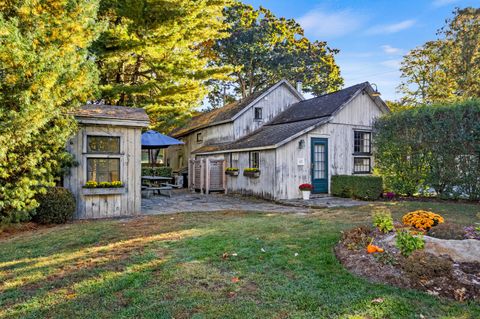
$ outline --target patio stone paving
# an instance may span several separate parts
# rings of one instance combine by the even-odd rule
[[[307,213],[316,208],[341,206],[364,205],[364,202],[333,198],[331,197],[313,198],[306,203],[300,200],[277,202],[268,201],[251,197],[245,197],[237,195],[214,193],[208,195],[197,193],[193,193],[186,190],[173,190],[172,197],[162,196],[153,196],[150,198],[142,198],[142,214],[146,215],[167,214],[172,214],[182,212],[199,212],[230,211],[234,210],[243,211],[252,211],[294,213]]]

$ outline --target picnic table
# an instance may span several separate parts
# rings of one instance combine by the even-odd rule
[[[161,195],[161,191],[166,190],[164,191],[168,191],[168,196],[171,197],[171,191],[174,185],[173,185],[167,182],[172,181],[172,177],[156,176],[143,176],[141,177],[142,181],[142,190],[145,190],[158,191],[158,194]]]

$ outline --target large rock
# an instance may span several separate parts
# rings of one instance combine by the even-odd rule
[[[425,242],[425,251],[437,256],[444,255],[448,255],[454,262],[458,263],[471,262],[475,262],[480,263],[480,241],[475,239],[455,240],[449,240],[434,238],[435,237],[424,236]]]

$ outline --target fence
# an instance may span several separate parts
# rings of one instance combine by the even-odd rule
[[[220,191],[227,192],[225,171],[226,167],[226,164],[224,160],[219,160],[204,158],[200,159],[190,160],[188,165],[189,187],[190,190],[196,190],[207,194],[212,191]]]

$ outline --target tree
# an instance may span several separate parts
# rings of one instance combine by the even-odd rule
[[[91,49],[99,57],[97,62],[101,75],[101,97],[107,104],[141,107],[145,108],[149,115],[153,126],[162,132],[167,132],[183,120],[189,117],[194,107],[198,106],[208,92],[205,83],[208,79],[221,79],[231,70],[227,67],[208,65],[210,48],[214,41],[226,35],[224,31],[225,27],[222,10],[231,0],[102,0],[99,15],[107,20],[108,28]]]
[[[38,205],[34,198],[37,193],[54,184],[54,179],[61,165],[68,157],[65,151],[65,143],[74,131],[75,126],[73,120],[68,114],[81,102],[89,99],[97,81],[97,73],[94,63],[87,57],[87,49],[100,32],[96,17],[98,3],[91,0],[21,0],[0,2],[0,182],[0,223],[14,221],[24,218]]]
[[[480,96],[480,9],[470,8],[454,10],[454,16],[451,20],[447,20],[447,25],[439,30],[440,39],[427,42],[423,45],[410,51],[404,58],[401,65],[402,78],[404,79],[398,89],[404,96],[404,103],[416,105],[456,101]]]
[[[232,77],[229,81],[220,81],[221,86],[227,86],[229,95],[240,96],[244,98],[265,88],[283,78],[287,79],[291,82],[302,81],[305,91],[318,95],[337,90],[343,83],[338,66],[336,65],[334,57],[338,50],[329,48],[325,42],[317,41],[311,42],[304,35],[304,31],[298,23],[292,19],[278,18],[270,11],[262,7],[256,10],[251,6],[236,2],[232,6],[225,8],[225,14],[229,27],[229,37],[217,40],[213,48],[216,65],[222,66],[231,65],[235,67]],[[210,103],[223,100],[217,96],[224,94],[224,90],[216,90],[210,98]],[[219,84],[218,80],[210,84]]]

